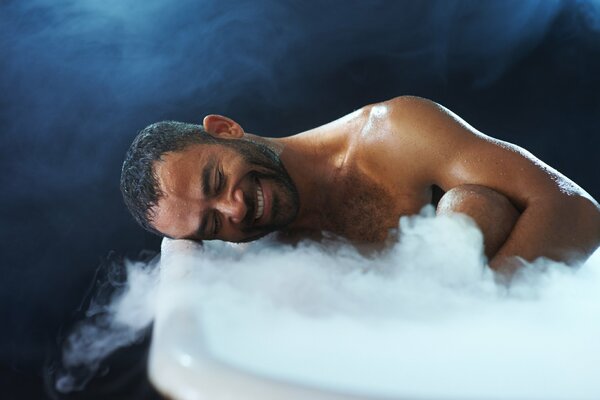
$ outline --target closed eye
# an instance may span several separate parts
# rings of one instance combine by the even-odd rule
[[[225,185],[225,180],[223,172],[219,169],[217,171],[217,176],[216,191],[218,193],[220,193]]]

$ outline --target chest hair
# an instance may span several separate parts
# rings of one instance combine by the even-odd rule
[[[389,229],[397,227],[399,215],[396,205],[396,200],[393,195],[375,182],[353,171],[337,179],[336,185],[333,186],[336,193],[330,194],[331,201],[324,211],[323,217],[325,221],[326,230],[354,241],[367,242],[380,242],[386,239]]]

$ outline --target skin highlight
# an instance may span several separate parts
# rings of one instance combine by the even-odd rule
[[[208,134],[236,145],[198,144],[177,152],[166,153],[153,167],[163,194],[150,212],[153,227],[168,237],[198,240],[217,239],[239,242],[252,240],[274,231],[289,237],[318,237],[323,230],[359,243],[381,243],[386,240],[389,230],[397,227],[398,217],[417,213],[424,205],[434,202],[434,189],[441,188],[443,196],[438,205],[438,213],[460,212],[472,217],[482,230],[491,267],[511,273],[517,264],[507,261],[517,257],[530,261],[541,256],[569,262],[584,259],[600,245],[600,206],[591,196],[573,182],[518,146],[492,138],[476,130],[444,107],[425,99],[403,96],[385,102],[369,105],[335,121],[308,131],[285,138],[259,138],[245,133],[239,124],[225,116],[211,115],[204,118],[203,125]],[[201,183],[207,180],[211,190],[204,194]],[[258,164],[253,156],[270,154]],[[205,178],[202,168],[214,164]]]

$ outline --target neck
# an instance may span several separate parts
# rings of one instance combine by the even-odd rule
[[[264,145],[271,149],[277,156],[281,156],[284,146],[279,140],[271,138],[262,137],[254,134],[248,133],[244,133],[244,139]]]
[[[335,191],[335,180],[343,166],[347,151],[346,137],[335,133],[313,130],[285,138],[267,139],[275,146],[281,149],[280,156],[283,163],[296,186],[299,194],[300,207],[297,218],[288,228],[293,229],[323,230],[326,217],[323,212],[331,202],[331,198]]]

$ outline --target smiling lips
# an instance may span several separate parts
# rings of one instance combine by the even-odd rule
[[[264,212],[264,197],[262,189],[260,185],[260,183],[257,187],[256,193],[257,205],[255,213],[254,219],[257,220],[262,217],[262,216]]]

